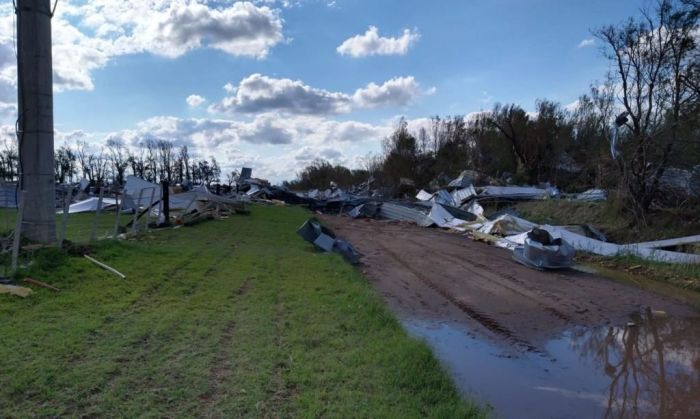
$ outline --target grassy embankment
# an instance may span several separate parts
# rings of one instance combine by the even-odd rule
[[[700,234],[700,214],[667,211],[658,213],[649,218],[649,225],[645,227],[632,227],[630,218],[609,202],[591,203],[551,200],[549,201],[535,201],[518,203],[515,208],[521,216],[534,222],[559,225],[568,224],[590,224],[605,233],[609,241],[617,243],[630,243],[656,240]],[[624,272],[631,277],[649,278],[694,291],[700,291],[700,265],[679,265],[653,262],[630,256],[623,256],[612,258],[599,257],[594,255],[580,254],[577,258],[582,262],[598,265],[606,269]],[[681,250],[698,252],[699,248],[695,247]]]
[[[39,288],[27,299],[0,294],[0,401],[0,417],[55,416],[133,416],[282,417],[294,416],[357,417],[471,417],[483,414],[466,401],[462,400],[426,345],[408,337],[357,270],[345,263],[337,254],[318,254],[294,232],[308,214],[299,208],[254,207],[251,215],[204,223],[191,228],[157,231],[130,242],[104,242],[93,247],[92,255],[127,274],[125,281],[90,264],[87,260],[50,249],[36,253],[35,262],[23,273],[61,288],[60,294]]]

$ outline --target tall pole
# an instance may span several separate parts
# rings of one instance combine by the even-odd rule
[[[18,100],[19,181],[21,190],[26,191],[22,224],[22,233],[28,239],[42,243],[52,243],[56,241],[55,218],[54,145],[53,116],[52,42],[51,37],[51,0],[16,0],[17,26]]]

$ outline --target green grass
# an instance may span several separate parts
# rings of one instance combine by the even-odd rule
[[[124,281],[79,257],[70,257],[53,248],[38,252],[26,274],[61,288],[60,294],[39,288],[27,299],[0,294],[0,417],[55,416],[132,417],[136,416],[179,417],[480,417],[484,413],[460,397],[425,343],[409,338],[359,272],[335,254],[318,253],[294,233],[309,213],[297,208],[254,207],[251,215],[207,222],[194,227],[154,232],[126,242],[102,242],[92,248],[92,255],[126,274]]]
[[[664,239],[691,235],[700,234],[700,217],[697,210],[668,209],[649,214],[647,226],[638,226],[633,223],[632,216],[618,205],[615,201],[597,202],[578,202],[562,200],[547,200],[516,203],[515,208],[521,216],[534,222],[559,225],[568,224],[590,224],[605,233],[609,240],[616,243],[631,243]]]
[[[645,260],[635,256],[629,255],[622,255],[614,257],[608,257],[586,254],[580,254],[577,258],[578,261],[588,264],[594,264],[607,270],[611,270],[621,272],[633,279],[652,280],[669,284],[682,289],[700,293],[700,265],[678,264],[672,264]]]

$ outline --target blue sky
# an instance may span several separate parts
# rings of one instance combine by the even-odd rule
[[[82,139],[97,149],[108,138],[120,138],[132,148],[148,137],[165,138],[188,146],[204,159],[214,155],[227,170],[251,164],[258,175],[277,181],[290,178],[313,158],[321,157],[353,167],[361,166],[363,156],[381,151],[381,142],[398,116],[405,116],[415,128],[432,115],[462,115],[491,108],[496,102],[516,102],[531,111],[537,98],[548,98],[568,105],[604,76],[608,65],[592,38],[590,30],[637,14],[644,1],[492,0],[435,1],[304,0],[237,2],[230,1],[158,0],[151,3],[138,0],[59,0],[54,26],[55,108],[56,144]],[[0,9],[0,107],[6,127],[14,121],[12,92],[14,72],[11,4]]]

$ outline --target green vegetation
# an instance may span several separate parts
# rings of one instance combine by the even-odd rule
[[[628,279],[646,288],[652,288],[663,293],[666,290],[645,286],[642,282],[651,280],[672,285],[690,291],[700,292],[700,266],[695,265],[673,264],[649,261],[633,256],[628,255],[611,258],[586,254],[577,255],[577,261],[586,264],[595,264],[603,275],[615,279],[620,278],[615,272],[624,274]],[[691,301],[700,307],[700,294],[697,300]]]
[[[602,202],[577,202],[561,200],[519,202],[515,207],[516,211],[523,217],[534,222],[558,225],[577,224],[590,224],[605,233],[609,241],[617,243],[630,243],[657,240],[691,235],[700,234],[700,219],[697,214],[697,209],[668,209],[655,211],[649,218],[646,226],[636,225],[631,214],[613,200]]]
[[[337,255],[318,253],[294,233],[308,214],[299,208],[255,207],[251,215],[204,223],[195,227],[157,231],[127,242],[102,242],[91,249],[92,255],[128,275],[124,281],[82,259],[50,248],[36,253],[35,262],[22,273],[61,288],[60,294],[39,288],[27,299],[0,294],[0,351],[0,417],[52,416],[190,416],[239,417],[243,416],[406,417],[472,417],[484,414],[460,397],[426,345],[409,337],[360,274]]]

